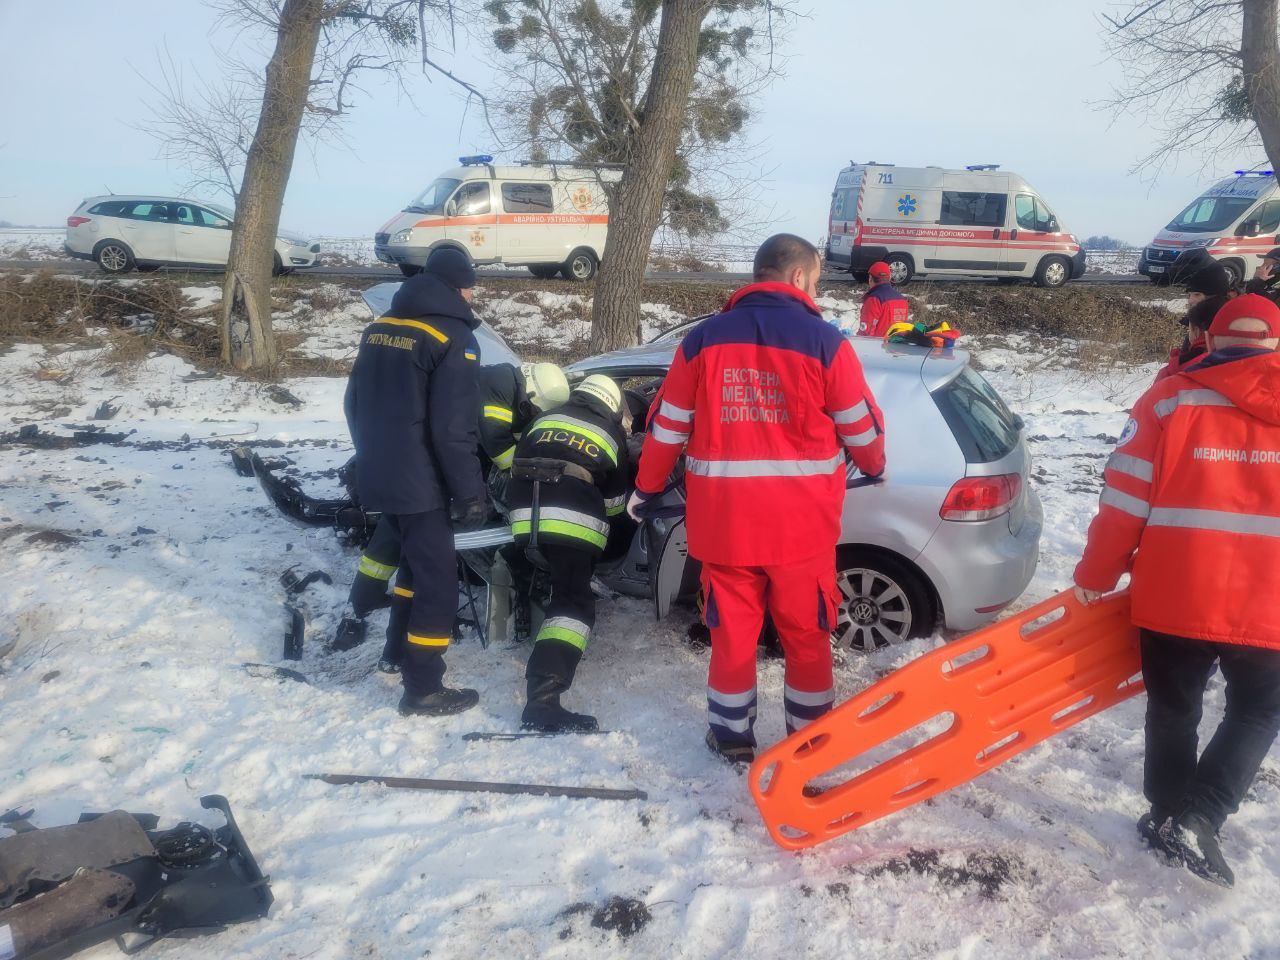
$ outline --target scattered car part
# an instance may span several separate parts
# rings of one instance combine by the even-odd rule
[[[133,881],[118,873],[96,868],[83,867],[76,870],[71,878],[52,889],[3,911],[0,929],[0,957],[25,958],[58,955],[50,952],[79,935],[116,919],[134,898],[136,891]]]
[[[540,731],[501,732],[474,731],[464,734],[462,740],[470,742],[505,742],[529,739],[541,739],[567,735],[578,736],[590,736],[604,734],[611,732],[601,730],[562,732]]]
[[[643,790],[527,784],[516,783],[450,780],[345,774],[304,774],[306,779],[318,780],[333,785],[346,785],[374,783],[396,789],[454,792],[477,792],[513,795],[551,796],[580,799],[623,800],[645,800],[649,797]]]
[[[101,401],[91,418],[95,420],[108,420],[112,419],[119,413],[120,407],[111,403],[120,397],[113,397],[109,399]]]
[[[79,844],[84,836],[127,838],[145,853],[109,867],[83,865],[56,886],[49,882],[28,885],[28,892],[17,904],[0,911],[0,937],[7,933],[15,940],[2,955],[29,960],[59,960],[113,938],[124,953],[132,955],[157,940],[171,935],[192,936],[222,931],[228,925],[266,917],[273,900],[267,881],[247,846],[224,797],[212,795],[201,798],[202,808],[221,811],[226,825],[215,829],[186,822],[163,832],[145,828],[158,820],[154,815],[135,816],[121,811],[84,815],[73,833],[67,828],[34,831],[36,835],[57,831],[63,847],[45,845],[61,861],[92,859]],[[26,938],[27,932],[61,933],[61,939],[35,947]],[[0,840],[0,863],[9,868],[8,845],[32,835],[21,834]],[[112,850],[96,849],[95,858],[114,859],[129,851],[123,844]],[[46,864],[37,866],[42,874],[56,872]],[[143,836],[123,825],[128,819]]]
[[[286,604],[284,609],[288,612],[290,620],[289,627],[284,639],[283,659],[297,661],[302,659],[306,623],[304,615],[300,609],[290,604]]]
[[[9,907],[29,892],[37,892],[67,880],[80,866],[106,869],[155,853],[145,831],[133,817],[122,811],[114,811],[87,822],[28,831],[0,839],[0,908]]]
[[[255,476],[252,460],[252,455],[248,448],[242,446],[233,448],[230,452],[233,466],[239,476],[248,478]]]
[[[313,583],[319,581],[332,586],[333,580],[329,574],[320,570],[314,570],[304,576],[299,577],[294,566],[281,573],[279,580],[289,596],[294,597],[301,593]]]

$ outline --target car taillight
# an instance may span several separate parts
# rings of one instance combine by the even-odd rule
[[[91,218],[73,215],[67,218],[66,223],[68,228],[73,228],[89,222]]]
[[[967,522],[988,520],[1008,512],[1020,491],[1022,482],[1019,473],[1002,475],[964,478],[953,485],[940,509],[940,517],[945,520]]]

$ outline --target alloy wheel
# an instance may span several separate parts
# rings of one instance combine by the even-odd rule
[[[832,641],[835,646],[866,651],[903,642],[909,637],[913,621],[910,602],[901,585],[881,571],[859,567],[837,571],[836,583],[841,595]]]
[[[124,270],[128,263],[128,252],[119,246],[113,244],[104,247],[100,250],[98,259],[101,266],[111,272],[118,272]]]

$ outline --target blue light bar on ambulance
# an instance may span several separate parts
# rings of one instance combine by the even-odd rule
[[[492,163],[494,159],[492,155],[476,155],[460,157],[459,161],[462,166],[483,165]]]
[[[966,171],[976,171],[995,170],[999,169],[1000,164],[975,164],[966,166]]]
[[[1261,176],[1274,176],[1274,172],[1270,170],[1240,170],[1235,171],[1235,175],[1240,176],[1248,175]]]

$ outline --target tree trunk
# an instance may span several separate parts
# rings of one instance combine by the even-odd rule
[[[1277,0],[1243,0],[1242,39],[1243,79],[1249,98],[1250,106],[1272,169],[1280,170],[1280,67],[1277,43]]]
[[[663,201],[679,141],[696,70],[698,48],[702,25],[709,11],[709,0],[663,0],[658,45],[639,128],[635,131],[626,168],[611,200],[609,232],[595,288],[590,347],[596,353],[636,344],[639,338],[641,293],[652,238],[660,222]]]
[[[280,213],[295,151],[326,5],[325,0],[285,0],[280,17],[276,46],[267,68],[260,119],[248,155],[237,207],[223,293],[222,334],[222,358],[240,370],[265,368],[278,358],[271,323],[271,283]]]

